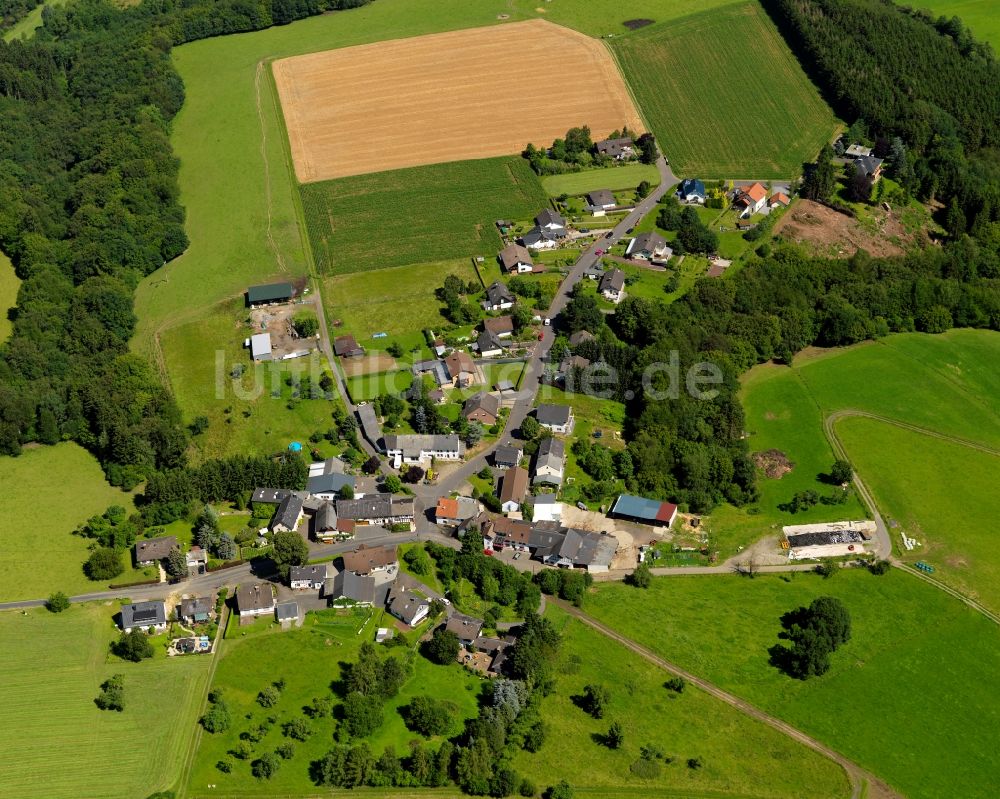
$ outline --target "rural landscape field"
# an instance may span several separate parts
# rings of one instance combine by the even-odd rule
[[[313,0],[309,1],[6,0],[0,3],[0,534],[0,700],[6,712],[0,799],[242,799],[524,797],[538,799],[992,799],[1000,782],[1000,565],[995,521],[1000,512],[1000,0],[746,0]]]

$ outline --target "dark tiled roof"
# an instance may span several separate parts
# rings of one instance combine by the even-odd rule
[[[122,628],[146,627],[164,624],[166,623],[166,612],[164,603],[160,601],[151,601],[129,604],[121,607]]]
[[[140,540],[135,543],[135,558],[138,563],[161,560],[167,557],[172,549],[177,548],[177,540],[175,536],[166,536],[164,537]]]
[[[540,404],[536,411],[536,417],[539,424],[560,426],[568,424],[572,410],[569,406],[548,404]]]
[[[385,567],[397,562],[396,548],[380,546],[371,548],[361,545],[356,550],[342,554],[345,571],[360,574],[367,574],[376,569]]]

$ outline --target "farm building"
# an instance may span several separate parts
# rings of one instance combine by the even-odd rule
[[[372,404],[367,404],[358,407],[356,413],[364,436],[378,452],[382,450],[382,432]]]
[[[783,546],[787,546],[790,560],[853,555],[864,554],[864,542],[870,539],[877,529],[875,523],[869,520],[858,520],[787,526],[781,528],[786,540]]]
[[[353,335],[348,334],[335,338],[334,343],[334,351],[337,356],[345,358],[361,357],[365,354],[365,350],[357,342]]]
[[[253,335],[249,340],[252,360],[256,362],[272,361],[272,345],[270,333],[265,332]]]
[[[249,287],[246,293],[248,307],[256,307],[287,302],[294,296],[294,289],[291,283],[283,282],[271,284],[254,286]]]
[[[362,498],[337,500],[336,507],[338,523],[343,520],[352,520],[358,524],[387,526],[391,525],[412,523],[414,516],[414,501],[412,497],[394,498],[391,494],[380,493],[378,494],[366,495]]]
[[[677,505],[670,503],[626,494],[622,494],[617,498],[608,515],[614,517],[651,525],[668,527],[674,522],[677,512]]]

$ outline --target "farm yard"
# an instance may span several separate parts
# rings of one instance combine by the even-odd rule
[[[598,41],[564,27],[536,20],[337,49],[275,61],[273,68],[298,180],[304,183],[428,164],[518,154],[528,142],[550,142],[572,126],[589,125],[598,139],[623,126],[643,131],[643,124],[609,51]],[[509,113],[537,91],[539,75],[561,74],[558,91],[548,92],[544,103],[527,112]]]
[[[541,712],[550,728],[546,743],[537,754],[522,752],[513,764],[521,772],[544,777],[545,783],[563,779],[604,796],[629,795],[658,795],[658,791],[687,796],[689,790],[700,796],[839,797],[847,793],[847,781],[841,769],[831,761],[690,686],[679,695],[664,688],[668,674],[551,605],[544,613],[564,635],[556,690],[542,700]],[[643,746],[657,746],[676,761],[662,766],[659,776],[651,779],[636,776],[631,770]],[[606,686],[610,699],[603,720],[594,719],[575,703],[588,683]],[[613,719],[624,725],[625,746],[614,751],[594,740],[604,734]],[[684,763],[690,757],[701,757],[705,767],[694,774]]]
[[[18,458],[0,457],[0,483],[3,487],[0,507],[5,523],[0,539],[0,560],[4,565],[4,579],[0,584],[0,601],[45,597],[56,590],[72,595],[103,589],[107,586],[87,580],[81,568],[88,555],[89,539],[73,535],[74,529],[92,515],[100,514],[111,504],[133,509],[131,495],[109,485],[96,459],[76,443],[64,442],[54,446],[26,449]],[[45,496],[44,511],[39,508],[39,496]],[[127,573],[118,579],[127,583]]]
[[[1000,770],[995,754],[995,731],[1000,720],[995,694],[984,695],[983,688],[1000,680],[1000,629],[992,622],[941,591],[897,570],[879,577],[862,570],[847,570],[827,580],[813,574],[765,575],[751,579],[723,575],[655,578],[647,592],[619,583],[602,584],[587,598],[584,610],[667,659],[801,729],[865,767],[912,799],[933,799],[953,795],[973,799],[993,797]],[[777,642],[781,615],[823,595],[838,597],[852,616],[852,639],[834,654],[829,673],[804,681],[788,678],[768,663],[768,648]]]
[[[756,3],[743,3],[688,17],[669,25],[651,26],[610,42],[641,108],[676,173],[706,178],[787,178],[799,174],[803,162],[813,160],[823,144],[829,141],[837,126],[835,117],[803,72],[763,9]]]
[[[537,177],[521,157],[504,157],[417,167],[305,185],[301,188],[306,221],[318,271],[327,276],[479,255],[493,259],[502,245],[495,223],[497,219],[531,217],[549,203]]]
[[[117,634],[112,621],[118,603],[76,605],[57,615],[42,609],[0,613],[0,638],[4,643],[4,656],[0,665],[0,700],[11,723],[3,725],[0,737],[6,755],[0,763],[0,795],[22,799],[77,799],[82,796],[143,796],[176,786],[204,692],[211,661],[208,657],[167,658],[161,654],[135,665],[108,654],[108,645]],[[125,675],[125,710],[120,713],[99,710],[94,703],[101,683],[117,672]]]

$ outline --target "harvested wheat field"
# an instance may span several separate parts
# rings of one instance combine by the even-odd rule
[[[457,31],[320,52],[276,61],[273,70],[289,136],[296,175],[304,183],[415,166],[515,154],[530,142],[541,145],[563,136],[568,128],[588,124],[597,139],[624,125],[637,130],[646,130],[614,61],[603,42],[540,19],[498,26]]]

